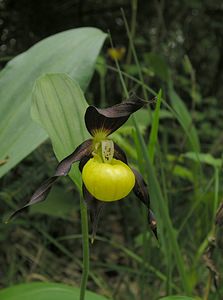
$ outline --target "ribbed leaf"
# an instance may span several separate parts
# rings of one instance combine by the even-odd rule
[[[22,284],[14,286],[4,289],[0,291],[0,299],[5,300],[63,300],[79,300],[79,292],[80,294],[79,288],[56,283],[48,283],[32,283]],[[106,300],[106,298],[104,297],[88,291],[86,291],[86,295],[85,300]]]
[[[5,68],[0,74],[0,161],[4,161],[0,167],[0,177],[2,176],[44,141],[47,137],[46,133],[34,122],[30,119],[31,93],[35,80],[41,75],[48,72],[66,72],[79,83],[82,89],[86,88],[92,75],[95,61],[106,35],[98,29],[92,28],[80,28],[60,33],[46,39],[38,43],[27,51],[18,56],[9,62]]]
[[[85,127],[84,119],[84,115],[87,107],[87,103],[84,97],[83,93],[78,84],[67,75],[62,73],[56,74],[47,74],[40,77],[36,82],[33,92],[32,117],[46,130],[52,142],[54,151],[58,160],[60,161],[74,151],[76,147],[89,137],[89,136]],[[80,176],[77,166],[73,166],[70,173],[71,177],[80,189]]]

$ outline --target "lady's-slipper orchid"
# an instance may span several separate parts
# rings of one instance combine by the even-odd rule
[[[31,205],[45,200],[52,186],[59,176],[66,176],[69,172],[73,163],[79,161],[79,168],[82,174],[83,186],[83,196],[89,208],[92,221],[93,235],[95,234],[98,221],[101,210],[105,203],[122,199],[126,196],[133,190],[136,196],[145,204],[148,209],[148,218],[150,226],[157,238],[156,226],[156,222],[153,214],[150,208],[149,196],[146,184],[139,172],[128,166],[126,155],[120,147],[109,138],[109,135],[115,131],[127,121],[130,115],[148,103],[140,99],[132,99],[104,109],[99,109],[94,106],[89,106],[86,111],[85,116],[85,121],[86,127],[92,138],[85,141],[80,145],[67,157],[62,160],[57,166],[55,174],[41,185],[32,196],[28,203],[11,215],[12,218],[27,207]]]

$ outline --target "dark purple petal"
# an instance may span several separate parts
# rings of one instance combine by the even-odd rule
[[[92,145],[92,139],[89,139],[85,141],[76,148],[73,153],[72,153],[61,161],[57,167],[56,171],[54,176],[66,176],[69,172],[73,163],[74,163],[81,160],[84,157],[90,155],[90,154],[93,150]]]
[[[93,197],[86,188],[84,184],[83,185],[82,187],[83,191],[83,196],[89,210],[91,223],[92,232],[91,235],[91,241],[93,244],[96,235],[98,224],[100,217],[100,216],[105,205],[105,202],[100,201]]]
[[[17,210],[12,214],[10,216],[7,221],[7,222],[9,221],[21,212],[23,211],[31,205],[44,201],[48,195],[50,191],[52,186],[57,179],[58,178],[57,176],[53,176],[46,180],[36,191],[32,196],[28,203],[24,205],[24,206]]]
[[[119,104],[103,109],[99,109],[93,106],[89,106],[86,111],[85,116],[85,123],[88,130],[93,137],[97,131],[102,130],[108,135],[115,131],[127,121],[131,114],[143,107],[147,102],[143,100],[137,98],[133,98],[133,99],[125,101]]]
[[[142,176],[138,171],[133,168],[132,169],[132,170],[135,175],[135,185],[133,189],[133,190],[135,194],[144,204],[148,209],[148,219],[149,225],[152,231],[157,239],[158,241],[157,228],[157,223],[154,215],[151,209],[150,208],[150,201],[149,196],[148,189],[147,185]]]
[[[157,224],[156,219],[154,215],[154,214],[150,208],[149,210],[149,214],[148,218],[150,227],[156,238],[158,240],[157,228]]]
[[[223,202],[219,205],[216,215],[215,224],[221,226],[223,225]]]
[[[150,209],[150,200],[149,196],[148,189],[147,185],[142,176],[136,169],[132,168],[131,168],[133,172],[135,175],[135,185],[133,189],[134,192],[137,197],[145,204],[148,209]]]
[[[127,159],[124,151],[115,143],[114,144],[114,158],[118,160],[120,160],[125,163],[127,164]]]
[[[28,207],[28,206],[44,201],[49,193],[54,182],[61,176],[66,176],[69,172],[71,168],[72,164],[80,160],[91,153],[92,149],[92,140],[90,139],[84,142],[75,149],[74,152],[65,158],[58,164],[55,174],[44,182],[41,185],[35,192],[32,196],[30,200],[24,206],[13,213],[9,218],[9,220],[16,216],[19,213]]]
[[[87,163],[89,159],[93,157],[92,155],[89,155],[84,157],[80,160],[79,165],[79,169],[82,174],[82,172],[83,168],[86,163]]]

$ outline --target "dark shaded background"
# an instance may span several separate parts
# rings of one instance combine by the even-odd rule
[[[221,98],[223,93],[222,85],[223,49],[223,4],[221,0],[206,0],[162,1],[154,0],[152,1],[139,1],[137,15],[136,42],[139,55],[148,51],[154,51],[163,55],[174,70],[180,71],[183,54],[188,55],[196,72],[198,83],[200,84],[203,96],[215,95]],[[84,0],[80,1],[70,0],[52,0],[48,1],[42,0],[35,1],[31,0],[0,0],[0,20],[1,42],[0,50],[1,66],[10,58],[27,49],[35,43],[48,36],[67,29],[83,26],[95,26],[105,31],[110,30],[117,45],[127,45],[126,33],[120,11],[121,6],[130,21],[132,9],[131,1],[124,0],[106,1],[100,1]]]

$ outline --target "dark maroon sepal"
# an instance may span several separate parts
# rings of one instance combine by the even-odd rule
[[[157,225],[156,219],[154,215],[154,214],[150,208],[149,210],[149,214],[148,218],[150,227],[157,240],[158,240]]]
[[[80,160],[79,165],[79,171],[82,173],[83,168],[86,163],[87,163],[89,159],[93,157],[91,153],[90,155],[84,157]]]
[[[223,226],[223,202],[221,203],[220,204],[217,210],[215,222],[216,225]]]
[[[91,238],[91,243],[93,243],[96,235],[97,230],[100,217],[100,216],[105,205],[105,202],[100,201],[93,197],[86,188],[84,184],[83,184],[82,188],[83,192],[83,196],[89,210],[91,223],[91,231],[92,229]]]
[[[92,150],[92,140],[90,139],[84,142],[75,149],[74,152],[62,160],[57,166],[55,174],[44,182],[41,185],[35,192],[32,196],[30,200],[21,208],[16,211],[9,217],[8,221],[24,210],[31,205],[44,201],[49,193],[52,187],[52,186],[58,178],[58,177],[62,176],[66,176],[69,172],[71,168],[72,164],[82,159],[90,154]]]
[[[81,160],[83,158],[87,156],[89,156],[93,149],[92,146],[92,139],[89,139],[85,141],[76,148],[73,153],[72,153],[61,161],[57,167],[55,174],[55,176],[66,176],[69,172],[73,163],[74,163]]]
[[[108,135],[115,131],[120,127],[127,121],[131,114],[143,107],[147,102],[143,100],[137,98],[133,98],[133,99],[125,101],[116,105],[103,109],[99,109],[94,106],[89,106],[86,111],[85,116],[85,123],[88,130],[93,137],[97,131],[103,130]]]
[[[114,145],[114,158],[118,160],[120,160],[126,164],[127,164],[127,158],[125,153],[115,142]]]
[[[133,189],[134,192],[138,199],[142,201],[145,206],[147,207],[148,211],[148,221],[150,228],[155,236],[158,241],[157,227],[157,224],[156,219],[151,209],[150,208],[150,201],[149,196],[148,189],[147,185],[142,176],[138,171],[133,168],[131,168],[133,172],[135,175],[135,185]]]
[[[135,176],[135,185],[133,189],[134,192],[137,197],[145,204],[148,209],[150,209],[150,200],[149,196],[148,189],[147,185],[142,176],[136,169],[132,168],[131,168]]]
[[[6,222],[7,223],[12,219],[18,215],[20,213],[24,211],[30,206],[36,203],[38,203],[44,201],[48,195],[50,191],[52,186],[57,179],[59,177],[53,176],[46,180],[36,191],[32,196],[28,203],[24,205],[24,206],[17,210],[12,214],[10,216]]]

